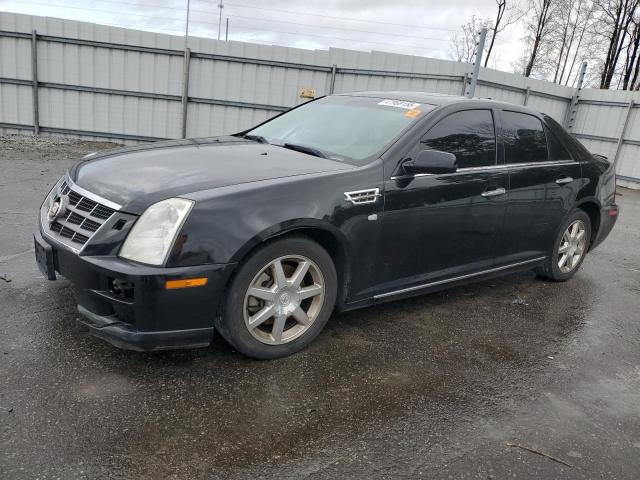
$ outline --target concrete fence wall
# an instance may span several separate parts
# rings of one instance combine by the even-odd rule
[[[374,90],[409,90],[462,95],[468,78],[469,65],[456,62],[381,52],[361,52],[334,48],[314,51],[293,48],[190,37],[187,51],[181,37],[58,19],[0,12],[0,131],[80,136],[84,138],[109,139],[127,143],[160,139],[217,135],[240,131],[304,101],[299,94],[301,88],[313,88],[316,96],[351,91]],[[475,95],[528,106],[551,115],[562,124],[572,123],[572,132],[592,151],[615,159],[621,181],[640,185],[640,117],[640,93],[576,89],[485,68],[480,71]]]

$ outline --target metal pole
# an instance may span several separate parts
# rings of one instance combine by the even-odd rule
[[[221,34],[221,27],[222,11],[223,7],[224,9],[223,0],[220,0],[220,2],[218,6],[219,8],[219,14],[218,31],[218,35],[217,39],[220,40]]]
[[[524,101],[523,102],[523,106],[527,106],[528,104],[529,99],[530,95],[530,88],[528,85],[526,88]]]
[[[229,29],[229,18],[226,18],[226,24],[225,37],[225,41],[228,41]]]
[[[333,64],[331,68],[331,73],[329,89],[329,94],[333,94],[334,93],[335,85],[336,72],[337,68],[336,64]]]
[[[634,105],[634,100],[630,100],[629,103],[626,114],[622,129],[617,144],[613,160],[614,170],[617,163],[623,144],[626,133],[631,116]]]
[[[190,5],[190,0],[187,0],[187,6],[186,23],[185,30],[184,49],[186,50],[188,47],[188,35],[189,25]]]
[[[39,99],[38,95],[37,54],[37,32],[35,29],[32,31],[31,42],[32,70],[32,105],[34,134],[38,136],[40,131],[39,118]]]
[[[186,138],[187,130],[188,97],[189,76],[190,64],[190,54],[191,52],[189,48],[186,48],[184,52],[183,79],[182,100],[181,98],[182,108],[182,113],[181,138]]]
[[[480,37],[477,44],[477,48],[473,65],[473,69],[465,94],[466,97],[471,98],[474,96],[480,67],[482,59],[485,41],[486,39],[487,29],[483,28],[480,33]]]
[[[586,71],[587,65],[586,61],[582,63],[578,78],[578,82],[575,94],[573,95],[565,121],[565,125],[568,131],[571,132],[574,126],[575,122],[580,95],[583,85],[584,78]]]

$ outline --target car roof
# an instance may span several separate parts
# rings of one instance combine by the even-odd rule
[[[469,98],[462,96],[437,93],[412,91],[364,91],[362,92],[342,93],[336,95],[343,96],[348,96],[367,97],[385,99],[408,101],[439,106],[451,104],[472,102],[478,106],[482,105],[489,108],[493,107],[509,107],[509,109],[537,113],[529,108],[514,104],[485,98]]]

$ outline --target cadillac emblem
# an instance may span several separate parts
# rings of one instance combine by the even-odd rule
[[[67,207],[69,203],[69,197],[66,195],[56,196],[49,208],[47,214],[49,222],[52,223],[57,219],[61,217],[66,213]]]

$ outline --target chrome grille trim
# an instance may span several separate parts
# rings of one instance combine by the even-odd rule
[[[71,180],[67,174],[51,192],[41,207],[41,225],[43,233],[54,240],[68,247],[75,252],[80,252],[84,246],[99,229],[111,218],[113,214],[121,208],[118,204],[102,198],[79,187]],[[56,197],[66,195],[69,200],[65,214],[50,223],[47,215],[49,207]]]
[[[82,196],[111,209],[116,210],[120,210],[123,206],[107,199],[101,197],[93,193],[88,191],[74,183],[71,179],[67,173],[65,176],[65,182],[72,187],[73,190]]]

